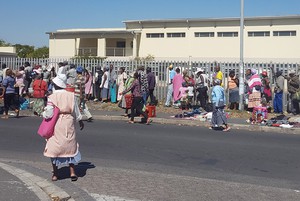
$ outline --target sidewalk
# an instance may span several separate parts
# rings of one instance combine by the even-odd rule
[[[276,132],[290,134],[300,134],[300,128],[289,128],[273,127],[257,125],[253,125],[246,122],[247,118],[232,118],[228,117],[228,123],[232,129],[237,130],[244,130],[262,132]],[[188,119],[171,117],[175,114],[162,112],[158,110],[156,113],[156,117],[152,117],[153,123],[166,124],[180,125],[193,126],[210,127],[210,121],[202,121],[194,119]],[[114,110],[110,110],[90,108],[90,112],[92,113],[94,119],[101,120],[112,120],[127,121],[129,118],[122,116],[124,114],[124,110],[118,108]],[[139,121],[141,119],[136,117],[135,121]],[[182,112],[181,110],[177,110],[178,113]],[[250,113],[249,116],[250,118]]]

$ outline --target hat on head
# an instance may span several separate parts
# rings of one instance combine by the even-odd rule
[[[263,71],[261,74],[262,76],[267,77],[268,75],[266,71]]]
[[[84,70],[82,66],[78,66],[76,69],[77,72],[82,73],[83,71]]]
[[[58,74],[52,81],[54,84],[61,88],[66,88],[66,86],[67,78],[65,74]]]
[[[216,78],[215,80],[214,78],[214,83],[218,85],[222,84],[221,83],[221,80]]]
[[[296,73],[295,70],[291,70],[290,69],[289,74],[295,74]]]
[[[202,68],[197,68],[196,74],[201,73],[199,72],[204,72],[204,69]]]
[[[251,74],[253,75],[257,73],[257,70],[253,68],[251,70]]]

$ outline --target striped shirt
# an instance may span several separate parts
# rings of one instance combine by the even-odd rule
[[[80,98],[81,94],[82,96],[85,90],[85,78],[80,74],[78,74],[75,80],[75,96],[79,96]]]

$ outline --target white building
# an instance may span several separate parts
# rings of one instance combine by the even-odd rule
[[[6,47],[0,47],[0,57],[17,57],[16,50],[16,48],[12,46],[8,46]]]
[[[54,32],[47,32],[49,39],[50,57],[72,57],[82,55],[89,55],[101,57],[116,57],[129,58],[153,56],[157,59],[171,58],[182,59],[199,59],[207,61],[238,61],[240,53],[240,18],[201,18],[199,19],[183,19],[149,20],[124,21],[126,28],[110,29],[74,29],[58,30]],[[300,15],[294,16],[252,17],[245,18],[244,35],[244,53],[245,61],[251,61],[255,62],[260,61],[268,62],[272,61],[289,62],[299,62],[300,58]]]

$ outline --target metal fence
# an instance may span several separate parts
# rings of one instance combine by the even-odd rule
[[[234,70],[239,77],[239,62],[222,62],[186,61],[165,60],[157,61],[146,61],[128,60],[92,59],[75,59],[55,58],[41,58],[37,59],[31,58],[8,58],[0,57],[0,64],[6,64],[10,68],[16,70],[26,62],[29,62],[32,66],[37,65],[53,66],[58,68],[58,62],[68,61],[69,64],[75,64],[76,66],[80,65],[86,68],[90,68],[94,74],[96,68],[100,67],[102,68],[111,64],[114,65],[116,73],[120,67],[125,67],[126,72],[129,74],[133,72],[140,66],[150,67],[156,76],[157,86],[154,93],[159,101],[164,101],[166,97],[167,92],[168,70],[169,65],[173,64],[174,70],[178,67],[181,71],[186,70],[188,71],[189,75],[195,75],[198,68],[203,68],[208,77],[212,78],[214,71],[214,67],[218,65],[223,73],[223,82],[227,88],[227,79],[230,70]],[[274,84],[274,73],[281,69],[284,75],[288,75],[289,70],[295,70],[297,74],[300,69],[300,63],[244,63],[245,69],[255,68],[260,73],[263,71],[267,71],[272,84]],[[287,89],[287,83],[285,83],[284,99],[283,102],[286,110],[288,102]]]

